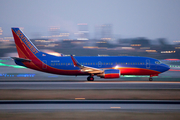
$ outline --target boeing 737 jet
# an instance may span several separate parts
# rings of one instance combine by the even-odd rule
[[[25,67],[36,70],[44,72],[56,74],[61,75],[75,75],[73,76],[82,75],[88,75],[87,80],[89,81],[93,81],[95,75],[105,79],[120,78],[121,75],[148,75],[150,76],[149,81],[152,81],[152,77],[164,72],[170,69],[168,65],[162,63],[159,60],[147,57],[125,56],[116,56],[102,57],[98,56],[88,57],[75,57],[71,55],[72,56],[55,56],[42,52],[35,47],[35,46],[26,36],[19,28],[12,28],[12,32],[16,46],[19,57],[12,57],[17,65],[25,66]]]

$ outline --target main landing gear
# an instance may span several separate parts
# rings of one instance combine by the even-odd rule
[[[150,76],[149,81],[153,81],[153,78],[151,77]]]
[[[86,80],[90,81],[94,81],[94,77],[92,76],[90,76],[86,78],[88,79]]]

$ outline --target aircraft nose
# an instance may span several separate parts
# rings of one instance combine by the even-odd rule
[[[165,64],[163,64],[165,71],[167,71],[171,68],[167,65]]]

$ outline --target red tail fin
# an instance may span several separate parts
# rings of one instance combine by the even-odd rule
[[[39,53],[39,51],[35,46],[23,33],[19,28],[12,28],[12,31],[15,42],[19,57],[21,58],[30,59],[34,57],[34,55],[37,55],[35,54]]]

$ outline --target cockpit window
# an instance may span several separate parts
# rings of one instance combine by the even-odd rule
[[[156,64],[161,64],[161,62],[159,61],[155,61]]]

